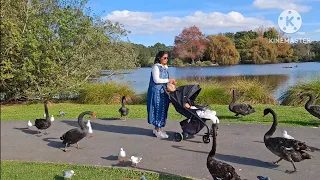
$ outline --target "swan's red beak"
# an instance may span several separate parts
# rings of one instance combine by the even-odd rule
[[[96,114],[94,113],[91,115],[95,118],[96,118]]]
[[[301,102],[302,100],[302,98],[300,98],[299,97],[298,102]]]
[[[232,93],[232,89],[231,90],[230,88],[229,93]]]
[[[50,105],[52,105],[52,103],[50,101],[46,102]]]
[[[266,115],[263,115],[263,117],[266,117]]]

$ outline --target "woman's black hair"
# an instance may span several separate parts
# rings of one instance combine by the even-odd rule
[[[160,63],[160,59],[166,54],[170,54],[166,51],[159,51],[156,56],[154,62],[154,64],[159,63]]]

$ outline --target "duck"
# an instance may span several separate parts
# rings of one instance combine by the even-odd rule
[[[44,135],[45,135],[49,134],[45,131],[51,126],[51,123],[48,110],[47,104],[52,104],[48,101],[45,101],[44,104],[45,113],[46,117],[45,119],[36,119],[35,122],[34,126],[36,126],[38,130],[38,132],[37,137],[42,136],[41,134],[40,136],[41,130],[45,130]]]
[[[235,97],[234,90],[230,89],[230,94],[231,92],[233,93],[233,97],[231,103],[229,105],[229,110],[232,112],[236,113],[235,116],[238,116],[240,114],[244,116],[255,112],[257,111],[250,105],[248,104],[235,104]]]
[[[212,148],[207,158],[207,168],[212,176],[214,180],[222,179],[225,180],[241,180],[241,178],[236,172],[234,168],[230,165],[226,163],[219,161],[215,159],[215,155],[217,146],[217,137],[216,139],[217,133],[217,124],[212,123],[212,130],[213,136],[212,134],[213,139],[212,144]]]
[[[298,101],[301,102],[303,100],[304,96],[308,96],[309,98],[309,99],[305,105],[305,109],[312,115],[320,119],[320,106],[312,105],[313,104],[315,100],[314,101],[314,97],[313,95],[309,93],[307,93],[300,95],[300,96]]]
[[[122,116],[124,116],[126,121],[126,116],[128,115],[129,111],[130,110],[126,107],[125,106],[126,96],[123,96],[122,98],[121,105],[122,105],[120,109],[119,108],[119,112],[122,118]]]
[[[291,163],[294,169],[293,171],[286,170],[286,173],[292,173],[297,171],[297,169],[294,163],[295,162],[299,162],[304,160],[313,158],[313,156],[305,152],[306,151],[310,151],[310,149],[306,143],[298,140],[293,139],[289,139],[282,137],[271,137],[274,133],[276,130],[278,123],[278,121],[276,113],[270,108],[268,108],[264,109],[264,117],[270,113],[272,114],[273,118],[273,123],[270,129],[265,133],[264,138],[264,143],[268,150],[269,150],[274,154],[279,157],[280,157],[280,159],[272,163],[277,164],[283,159]]]
[[[96,116],[94,112],[90,111],[84,111],[86,112],[82,112],[78,117],[78,123],[80,127],[81,128],[75,128],[68,131],[61,136],[60,139],[63,140],[63,144],[65,144],[65,147],[63,151],[65,152],[69,151],[67,148],[68,145],[73,144],[77,144],[77,149],[83,149],[79,147],[79,146],[78,142],[82,139],[87,136],[88,130],[88,126],[87,128],[83,121],[83,117],[86,115],[90,115],[95,118],[96,118]]]

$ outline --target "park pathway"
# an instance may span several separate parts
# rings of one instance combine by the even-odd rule
[[[163,140],[153,137],[150,124],[149,126],[146,120],[128,120],[124,122],[120,120],[104,119],[96,119],[91,121],[91,123],[94,133],[92,138],[86,138],[79,142],[85,149],[77,150],[74,145],[69,148],[72,150],[66,153],[60,149],[64,147],[59,137],[68,130],[77,126],[76,120],[56,120],[53,125],[48,131],[49,134],[38,138],[35,134],[36,130],[34,126],[31,131],[27,129],[27,121],[1,121],[1,160],[18,160],[85,164],[111,166],[125,166],[129,163],[118,164],[116,157],[121,147],[127,152],[127,156],[134,154],[140,155],[144,158],[138,165],[138,169],[175,174],[192,177],[199,179],[212,179],[206,167],[206,160],[208,153],[211,149],[211,144],[203,144],[201,136],[196,135],[193,139],[177,142],[170,140]],[[267,176],[274,180],[315,180],[320,178],[320,129],[316,128],[294,127],[285,127],[289,134],[313,147],[313,152],[310,153],[316,158],[310,160],[306,160],[296,164],[299,172],[292,174],[287,174],[283,171],[287,169],[292,170],[293,168],[289,162],[284,161],[280,162],[279,166],[271,166],[265,163],[265,161],[274,161],[279,159],[267,150],[263,142],[263,135],[270,127],[270,125],[263,125],[232,123],[219,123],[218,144],[216,158],[232,165],[242,178],[246,178],[249,180],[255,180],[257,175]],[[165,130],[172,137],[173,132],[180,131],[179,121],[169,121]],[[274,136],[281,136],[281,125]],[[200,133],[200,135],[204,133],[203,129]]]

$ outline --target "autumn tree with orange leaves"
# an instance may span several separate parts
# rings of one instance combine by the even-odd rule
[[[175,58],[177,58],[187,60],[192,60],[192,64],[194,64],[195,60],[199,61],[203,56],[206,49],[206,42],[204,34],[201,33],[203,32],[200,32],[199,28],[195,26],[190,26],[192,27],[184,28],[183,30],[179,35],[175,37],[174,43],[173,54]]]

